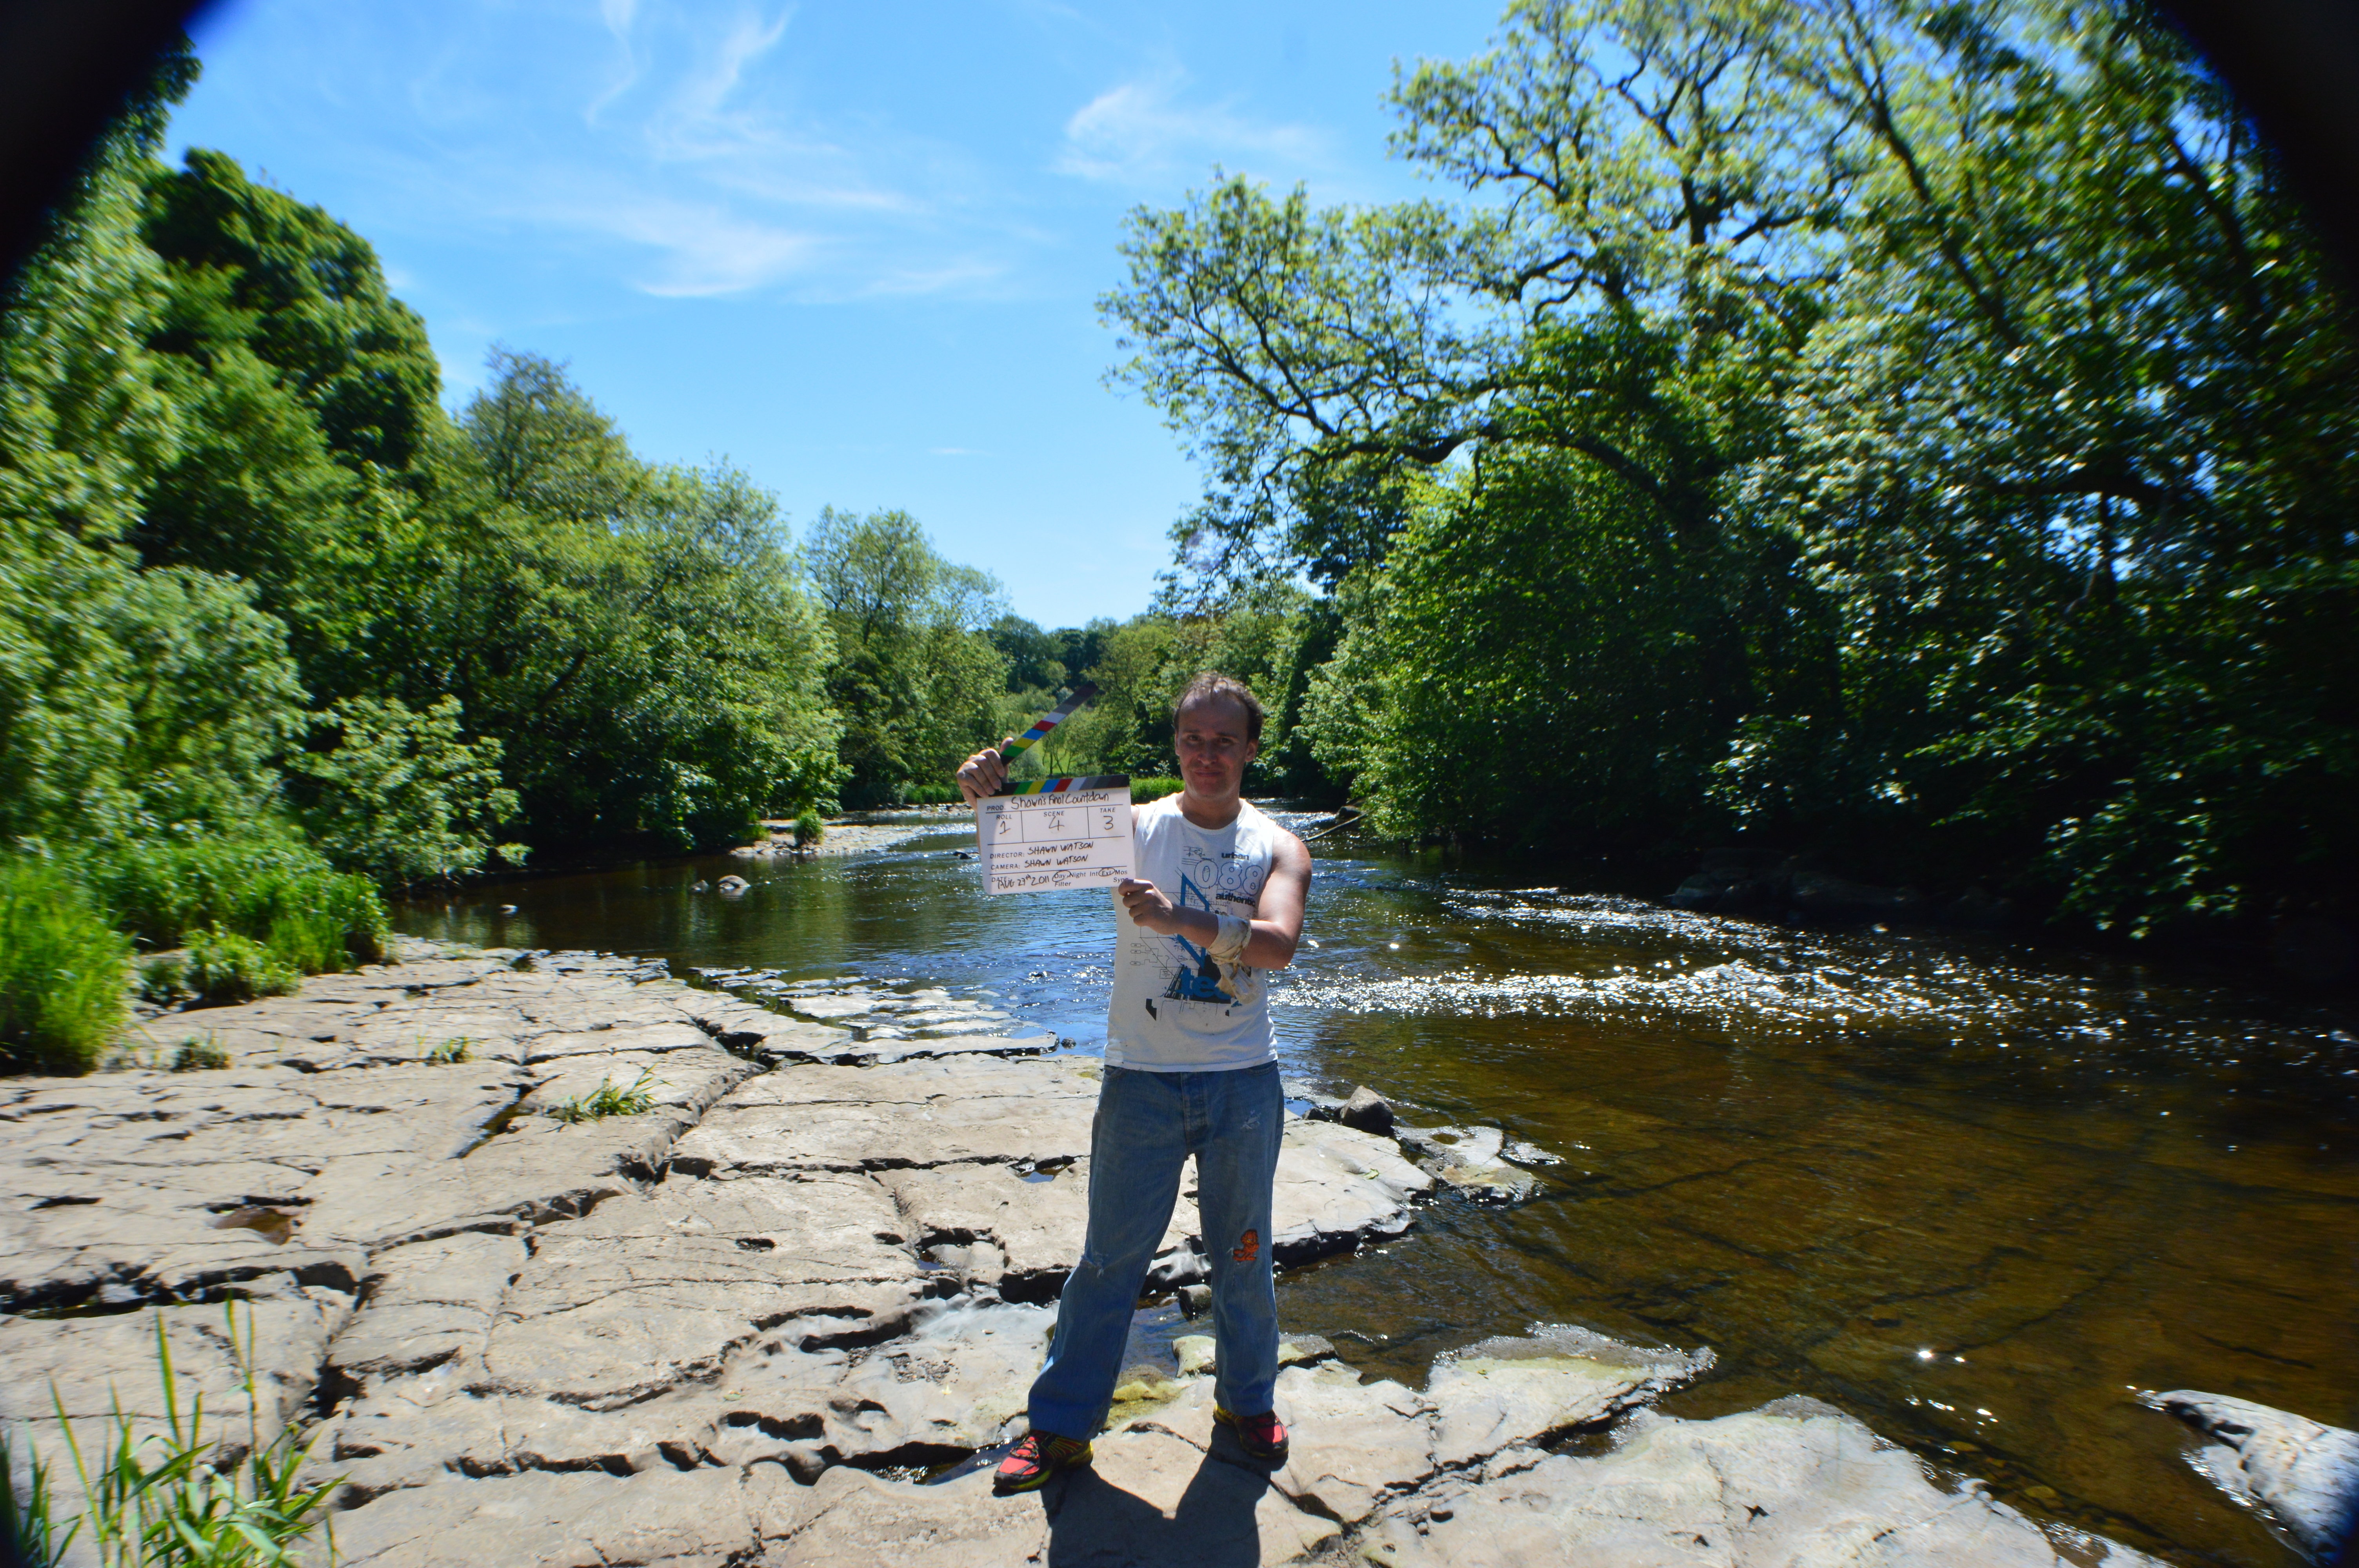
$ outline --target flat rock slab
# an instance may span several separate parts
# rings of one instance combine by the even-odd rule
[[[2144,1396],[2147,1403],[2170,1413],[2215,1441],[2190,1457],[2194,1467],[2233,1497],[2261,1509],[2314,1558],[2329,1562],[2359,1533],[2359,1433],[2251,1401],[2183,1389]]]
[[[1953,1491],[1936,1487],[1914,1455],[1883,1442],[1857,1421],[1817,1401],[1788,1398],[1756,1411],[1697,1422],[1640,1412],[1613,1453],[1589,1458],[1549,1454],[1503,1476],[1457,1476],[1391,1504],[1364,1531],[1361,1549],[1368,1563],[1408,1568],[1554,1568],[1568,1563],[1634,1568],[1827,1568],[1877,1563],[1962,1568],[2072,1568],[2093,1547],[2117,1568],[2153,1562],[2124,1548],[2076,1534],[2070,1557],[2032,1521],[1971,1486]]]
[[[710,1568],[760,1560],[766,1544],[781,1543],[798,1513],[795,1484],[776,1465],[677,1471],[668,1469],[619,1477],[600,1472],[529,1474],[476,1481],[455,1481],[398,1492],[336,1520],[336,1561],[343,1568],[483,1568],[488,1564],[538,1564],[549,1568],[599,1568],[620,1563],[656,1568]]]
[[[1427,1383],[1426,1397],[1438,1412],[1434,1454],[1442,1465],[1462,1468],[1514,1444],[1543,1442],[1557,1435],[1596,1427],[1701,1375],[1713,1364],[1713,1353],[1638,1348],[1577,1327],[1558,1325],[1526,1336],[1491,1338],[1437,1360]]]
[[[308,1282],[353,1287],[362,1264],[349,1230],[315,1221],[313,1184],[337,1160],[364,1160],[386,1171],[419,1172],[449,1166],[531,1082],[499,1062],[316,1076],[281,1070],[106,1074],[82,1080],[18,1080],[0,1088],[0,1123],[7,1130],[0,1181],[0,1305],[18,1307],[78,1301],[110,1286],[135,1299],[187,1296],[274,1272],[295,1271]],[[380,1184],[371,1203],[380,1223],[390,1194]]]

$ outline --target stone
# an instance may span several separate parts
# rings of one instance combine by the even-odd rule
[[[2318,1561],[2332,1563],[2359,1530],[2359,1433],[2251,1401],[2182,1389],[2141,1396],[2151,1406],[2171,1414],[2215,1441],[2190,1459],[2196,1470],[2240,1501],[2258,1506]]]
[[[1178,1303],[1185,1317],[1191,1320],[1202,1315],[1211,1310],[1211,1289],[1207,1284],[1190,1284],[1180,1287],[1177,1293]]]
[[[1391,1379],[1365,1382],[1347,1366],[1282,1369],[1277,1386],[1277,1405],[1290,1430],[1288,1460],[1274,1477],[1275,1484],[1299,1506],[1348,1525],[1359,1525],[1387,1498],[1419,1484],[1434,1474],[1431,1408],[1417,1394]]]
[[[1170,1343],[1182,1377],[1195,1377],[1212,1372],[1215,1366],[1215,1339],[1209,1335],[1188,1335],[1175,1337]]]
[[[1711,1351],[1643,1350],[1578,1327],[1559,1326],[1536,1330],[1530,1336],[1491,1338],[1436,1360],[1425,1393],[1438,1411],[1435,1456],[1444,1465],[1463,1466],[1520,1444],[1539,1444],[1572,1431],[1598,1427],[1709,1369],[1714,1359]]]
[[[364,1286],[366,1305],[329,1347],[327,1360],[333,1375],[344,1382],[419,1373],[455,1358],[480,1367],[493,1322],[510,1281],[521,1272],[530,1256],[523,1240],[515,1235],[467,1232],[383,1250],[373,1259]]]
[[[1212,1453],[1210,1433],[1199,1444],[1148,1418],[1096,1441],[1094,1464],[1053,1482],[1044,1501],[1049,1519],[1048,1561],[1127,1568],[1188,1568],[1234,1563],[1281,1564],[1302,1560],[1342,1533],[1334,1520],[1302,1511],[1271,1483],[1265,1470]]]
[[[1837,918],[1912,918],[1924,913],[1925,902],[1921,895],[1910,888],[1885,888],[1854,882],[1822,872],[1799,871],[1791,879],[1789,897],[1793,906],[1805,914]]]
[[[560,1400],[590,1409],[616,1409],[687,1379],[709,1379],[731,1352],[768,1328],[794,1319],[853,1320],[876,1338],[897,1333],[921,1298],[919,1270],[898,1230],[898,1216],[888,1195],[865,1178],[823,1174],[802,1178],[666,1184],[647,1196],[619,1195],[583,1217],[538,1226],[532,1258],[504,1296],[484,1357],[489,1383],[504,1391]]]
[[[131,1299],[193,1298],[267,1275],[292,1271],[302,1282],[353,1289],[366,1265],[352,1237],[319,1213],[311,1188],[322,1170],[343,1156],[409,1171],[447,1164],[529,1085],[510,1065],[482,1062],[463,1066],[388,1067],[364,1073],[308,1074],[264,1069],[201,1074],[116,1073],[75,1081],[24,1080],[0,1087],[0,1119],[8,1128],[0,1181],[16,1200],[0,1212],[0,1309],[75,1304],[105,1285],[128,1292]]]
[[[602,1472],[534,1473],[478,1480],[456,1480],[397,1492],[336,1519],[336,1559],[345,1568],[478,1568],[487,1563],[573,1565],[626,1563],[655,1568],[718,1568],[721,1563],[757,1560],[766,1541],[782,1541],[799,1509],[794,1484],[777,1465],[679,1472],[665,1469],[617,1477]]]
[[[792,1554],[777,1560],[798,1568],[872,1568],[877,1564],[905,1564],[916,1568],[1027,1568],[1048,1560],[1049,1524],[1041,1498],[1000,1498],[992,1496],[988,1476],[981,1470],[938,1485],[916,1486],[843,1467],[827,1469],[801,1497],[792,1535]]]
[[[62,1319],[0,1316],[0,1430],[29,1430],[34,1447],[67,1466],[60,1493],[79,1514],[80,1495],[56,1415],[60,1404],[89,1462],[102,1463],[98,1448],[112,1442],[113,1417],[118,1409],[131,1419],[134,1442],[168,1430],[167,1406],[157,1350],[159,1324],[169,1346],[175,1390],[184,1422],[202,1399],[203,1433],[225,1439],[233,1453],[245,1453],[252,1432],[266,1443],[308,1410],[330,1336],[345,1314],[345,1302],[335,1292],[291,1287],[281,1293],[232,1303],[152,1307],[105,1315]],[[249,1345],[255,1400],[247,1398]]]
[[[1410,1201],[1431,1192],[1434,1178],[1405,1161],[1392,1141],[1332,1122],[1288,1119],[1274,1182],[1272,1255],[1280,1266],[1290,1267],[1406,1232],[1411,1222]]]
[[[714,884],[716,891],[724,895],[740,894],[746,891],[750,885],[746,879],[734,874],[720,877]]]
[[[1504,1205],[1525,1202],[1538,1192],[1538,1179],[1508,1162],[1503,1130],[1495,1127],[1402,1129],[1398,1135],[1402,1146],[1419,1155],[1419,1165],[1442,1184],[1476,1201]]]
[[[2059,1568],[2096,1560],[2114,1568],[2152,1564],[2153,1559],[2076,1531],[2069,1556],[2033,1522],[1969,1482],[1951,1490],[1936,1485],[1911,1454],[1883,1442],[1857,1421],[1814,1400],[1788,1398],[1758,1410],[1704,1422],[1680,1421],[1647,1411],[1633,1418],[1619,1446],[1600,1456],[1544,1455],[1506,1474],[1455,1475],[1423,1491],[1390,1501],[1360,1537],[1361,1555],[1384,1568],[1538,1568],[1562,1563],[1610,1563],[1618,1568],[1849,1568],[1857,1564],[1927,1565],[1935,1568]]]
[[[520,1111],[542,1115],[563,1102],[593,1095],[603,1085],[642,1089],[658,1106],[684,1110],[696,1119],[734,1086],[757,1070],[754,1065],[707,1044],[660,1053],[625,1051],[605,1056],[571,1055],[542,1065],[548,1075],[517,1103]]]
[[[1385,1135],[1393,1131],[1395,1117],[1392,1106],[1380,1095],[1364,1086],[1355,1087],[1336,1119],[1344,1125],[1371,1134]]]

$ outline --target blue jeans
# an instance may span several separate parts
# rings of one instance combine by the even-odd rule
[[[1029,1391],[1029,1420],[1033,1431],[1086,1439],[1095,1434],[1107,1413],[1144,1278],[1172,1213],[1186,1157],[1196,1155],[1203,1241],[1209,1255],[1217,1364],[1216,1398],[1223,1407],[1246,1416],[1272,1411],[1277,1352],[1277,1330],[1269,1237],[1273,1179],[1284,1130],[1284,1100],[1276,1064],[1244,1069],[1183,1074],[1106,1068],[1093,1130],[1087,1234],[1082,1257],[1064,1285],[1049,1359]]]

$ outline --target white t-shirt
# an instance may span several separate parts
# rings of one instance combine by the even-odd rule
[[[1190,938],[1150,933],[1132,921],[1117,895],[1114,901],[1117,932],[1114,992],[1109,1012],[1106,1061],[1109,1065],[1156,1072],[1224,1070],[1256,1066],[1276,1060],[1265,973],[1245,966],[1222,966]],[[1241,802],[1238,816],[1223,829],[1203,829],[1185,819],[1176,795],[1140,807],[1134,814],[1136,876],[1151,881],[1180,907],[1254,918],[1284,830],[1251,804]]]

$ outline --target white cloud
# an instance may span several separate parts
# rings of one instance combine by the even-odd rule
[[[1190,104],[1181,101],[1185,74],[1173,69],[1123,83],[1098,95],[1069,118],[1056,167],[1060,172],[1092,180],[1133,185],[1155,184],[1200,174],[1211,163],[1259,168],[1264,173],[1298,173],[1332,161],[1327,135],[1312,125],[1254,121],[1225,103]]]
[[[988,180],[967,150],[899,132],[888,124],[826,124],[799,101],[792,7],[709,0],[601,0],[593,14],[574,13],[565,48],[548,47],[531,96],[502,92],[497,49],[461,45],[441,50],[408,96],[436,110],[413,121],[424,138],[407,150],[372,149],[417,209],[542,237],[543,248],[582,251],[627,287],[658,297],[730,295],[783,287],[823,298],[938,294],[988,287],[1010,271],[1010,254],[1030,243],[1000,216]]]

